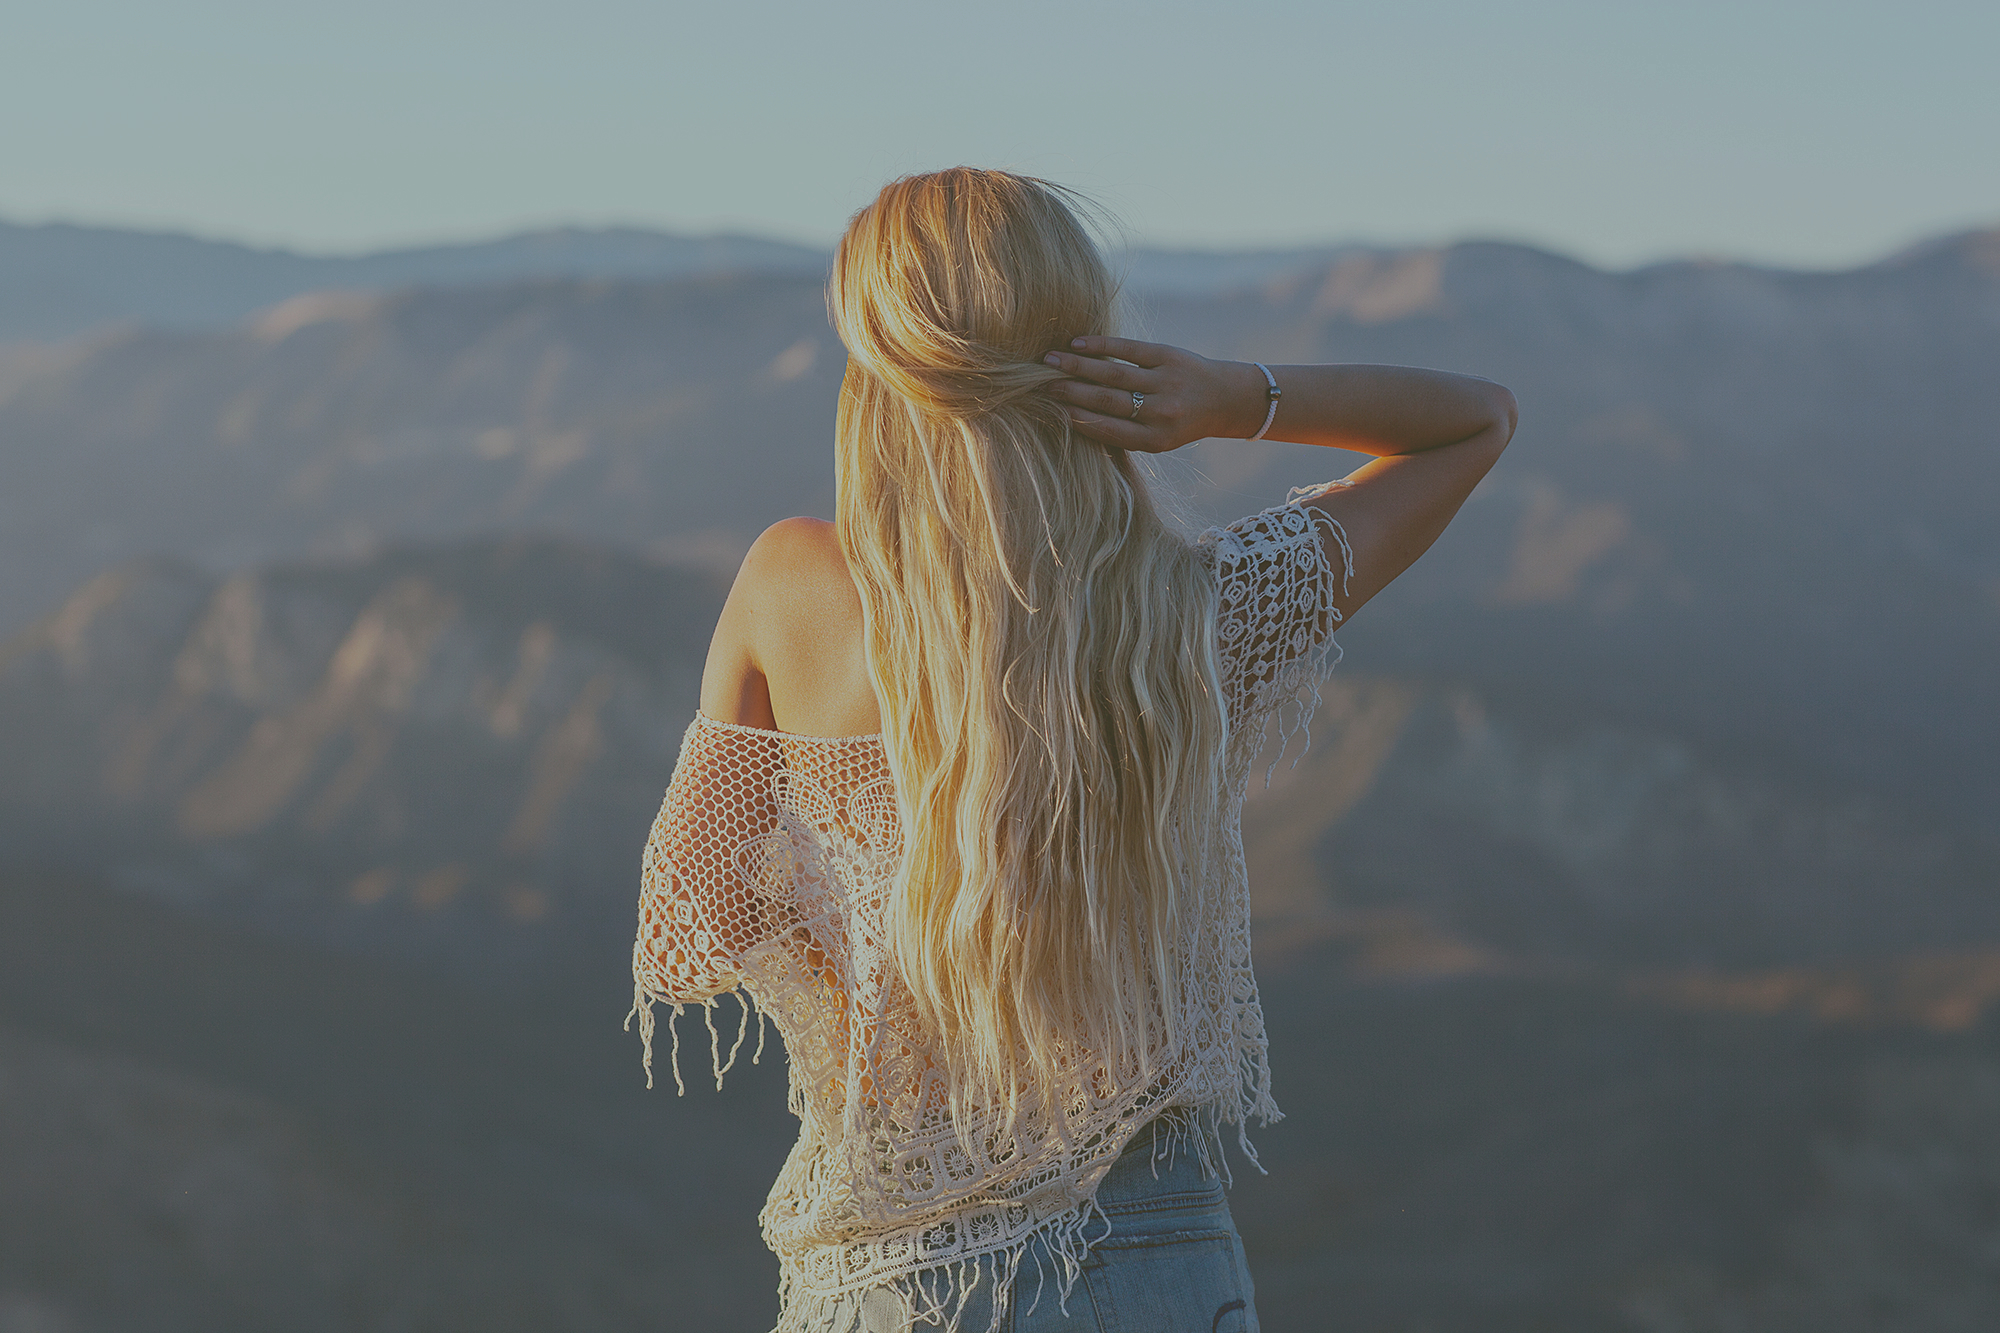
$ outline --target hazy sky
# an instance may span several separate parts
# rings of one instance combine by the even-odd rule
[[[734,229],[825,243],[888,176],[961,161],[1026,170],[1078,186],[1112,207],[1141,242],[1211,245],[1513,237],[1617,265],[1694,252],[1812,265],[1853,263],[1932,233],[2000,222],[2000,5],[1988,0],[1845,3],[1385,0],[1368,3],[899,3],[680,3],[345,0],[336,6],[214,0],[118,3],[8,4],[0,39],[0,218],[136,224],[326,251],[473,237],[561,221]]]

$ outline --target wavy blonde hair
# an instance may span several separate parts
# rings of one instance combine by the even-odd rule
[[[865,608],[867,661],[902,814],[905,858],[888,907],[889,942],[920,1019],[940,1035],[953,1112],[998,1108],[1010,1117],[1087,1079],[1101,1096],[1157,1074],[1174,1044],[1184,981],[1179,957],[1220,822],[1226,720],[1216,671],[1216,590],[1187,541],[1163,524],[1129,455],[1073,434],[1065,411],[1039,391],[1060,375],[1041,356],[1111,324],[1116,287],[1068,192],[1035,178],[965,167],[897,179],[851,221],[835,252],[828,304],[849,355],[837,420],[837,533]]]

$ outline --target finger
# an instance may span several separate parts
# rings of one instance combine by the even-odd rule
[[[1159,388],[1159,379],[1155,372],[1121,362],[1098,359],[1069,353],[1052,352],[1043,357],[1046,363],[1075,378],[1119,389],[1151,392]]]
[[[1100,335],[1086,335],[1072,340],[1071,349],[1092,357],[1113,357],[1147,368],[1156,368],[1164,364],[1175,349],[1168,345]]]
[[[1097,441],[1131,451],[1156,452],[1159,446],[1148,429],[1132,421],[1107,416],[1082,409],[1072,408],[1069,413],[1072,425],[1075,430]]]
[[[1049,393],[1067,403],[1110,417],[1130,417],[1134,410],[1131,391],[1092,384],[1078,380],[1054,381],[1048,388]]]

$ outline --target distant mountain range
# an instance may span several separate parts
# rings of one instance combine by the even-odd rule
[[[1362,640],[1377,667],[1534,691],[1841,783],[1902,789],[1970,817],[1999,801],[2000,706],[1989,684],[2000,649],[2000,533],[1989,498],[2000,489],[2000,232],[1957,236],[1850,273],[1796,274],[1718,264],[1680,264],[1615,275],[1517,245],[1354,254],[1232,293],[1151,297],[1150,330],[1217,355],[1449,365],[1508,382],[1524,404],[1515,448],[1434,553],[1368,612]],[[41,355],[0,386],[0,628],[21,625],[114,562],[165,553],[220,572],[260,562],[499,532],[549,532],[727,569],[760,527],[791,513],[831,513],[830,427],[841,362],[815,275],[740,274],[657,281],[553,279],[496,286],[298,296],[236,328],[204,332],[130,330]],[[1296,447],[1215,441],[1166,460],[1203,518],[1228,518],[1352,467],[1354,459]]]
[[[178,234],[56,223],[29,225],[0,221],[0,343],[60,341],[112,323],[189,329],[223,327],[278,301],[312,291],[375,291],[414,287],[470,286],[544,279],[658,279],[740,272],[820,275],[830,259],[827,250],[740,234],[689,235],[632,227],[547,229],[484,241],[398,249],[348,256],[317,256]],[[1250,285],[1366,247],[1329,247],[1235,252],[1140,248],[1122,255],[1119,268],[1134,291],[1184,294]]]
[[[725,1092],[641,1093],[634,1038],[620,1032],[639,850],[695,699],[706,642],[733,562],[763,524],[831,508],[830,428],[842,356],[825,322],[816,252],[680,251],[642,236],[618,242],[674,273],[529,268],[532,244],[415,269],[418,289],[266,290],[274,305],[7,349],[0,382],[0,1331],[767,1328],[775,1276],[750,1219],[792,1131],[772,1053]],[[1235,1196],[1267,1326],[1537,1333],[1860,1333],[1880,1327],[1983,1333],[2000,1321],[2000,1132],[2000,523],[2000,231],[1947,238],[1845,274],[1684,263],[1610,274],[1523,246],[1179,258],[1138,294],[1148,332],[1219,355],[1448,365],[1508,382],[1524,408],[1516,445],[1433,552],[1354,621],[1306,753],[1245,807],[1258,951],[1284,1123],[1257,1136],[1269,1177],[1239,1166]],[[1206,442],[1161,464],[1197,523],[1247,513],[1359,460],[1291,446]],[[118,306],[205,252],[166,248]],[[708,1035],[692,1015],[686,1069],[704,1066]],[[611,254],[569,232],[550,253]]]
[[[450,966],[487,984],[543,973],[578,940],[615,938],[629,926],[632,869],[695,703],[707,636],[724,591],[714,576],[548,541],[510,540],[392,553],[364,563],[243,573],[225,580],[166,562],[142,562],[100,575],[43,627],[0,648],[0,841],[12,862],[48,865],[291,937]]]
[[[510,987],[616,949],[630,927],[636,858],[695,704],[707,637],[724,590],[717,576],[563,542],[513,538],[391,550],[365,560],[269,568],[222,578],[157,560],[120,567],[85,584],[53,618],[0,646],[0,843],[13,863],[48,867],[288,937],[448,969],[481,985]],[[1831,793],[1809,776],[1780,782],[1729,753],[1500,690],[1357,672],[1332,682],[1309,749],[1251,801],[1244,822],[1262,944],[1277,951],[1338,937],[1361,950],[1414,949],[1448,974],[1671,975],[1677,968],[1819,966],[2000,941],[2000,842],[1888,793]]]
[[[30,225],[0,222],[0,342],[61,339],[113,322],[177,328],[221,327],[294,295],[313,290],[377,290],[416,286],[480,285],[549,277],[646,279],[735,271],[819,273],[827,262],[824,251],[740,235],[685,236],[633,228],[559,228],[483,242],[402,249],[354,256],[315,256],[182,235],[57,223]]]
[[[699,1016],[683,1019],[689,1097],[641,1090],[635,1038],[620,1033],[639,847],[689,712],[720,585],[711,574],[548,540],[484,539],[220,577],[155,561],[107,571],[0,656],[0,1318],[0,1328],[612,1329],[769,1326],[775,1277],[750,1222],[791,1132],[774,1052],[712,1092]],[[1996,1311],[1978,1244],[1999,1159],[2000,862],[1991,846],[1927,812],[1770,781],[1672,738],[1455,685],[1343,671],[1329,688],[1307,753],[1245,807],[1257,940],[1284,1123],[1255,1136],[1271,1176],[1237,1163],[1236,1207],[1272,1326],[1320,1328],[1330,1291],[1372,1326],[1474,1329],[1819,1333],[1865,1289],[1920,1328],[1973,1333]]]

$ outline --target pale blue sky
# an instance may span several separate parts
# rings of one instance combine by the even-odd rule
[[[214,0],[8,4],[0,40],[0,218],[147,225],[324,251],[484,236],[557,221],[739,229],[822,243],[892,174],[962,161],[1027,170],[1077,186],[1109,205],[1144,243],[1218,245],[1513,237],[1615,265],[1706,253],[1804,265],[1845,265],[1942,231],[2000,223],[2000,4],[1985,0],[1842,3],[1382,0],[1372,3],[904,3],[684,3],[344,0],[340,5]]]

